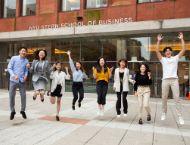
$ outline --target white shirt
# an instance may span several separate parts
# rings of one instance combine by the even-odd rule
[[[64,94],[65,90],[65,82],[66,78],[68,81],[70,79],[70,75],[65,73],[66,72],[61,71],[61,72],[56,71],[52,71],[50,77],[51,80],[52,78],[51,88],[51,92],[53,92],[56,88],[59,83],[62,87],[61,93]]]
[[[160,60],[162,65],[163,71],[163,79],[174,78],[178,78],[177,74],[178,66],[179,56],[177,55],[175,56],[173,56],[169,58],[165,57],[161,57],[163,58]]]
[[[63,83],[61,81],[63,80],[60,79],[62,75],[62,72],[58,72],[57,75],[57,80],[58,78],[57,85]],[[65,72],[64,75],[66,76]]]

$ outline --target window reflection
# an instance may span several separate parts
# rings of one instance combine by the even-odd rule
[[[82,52],[81,55],[81,60],[84,61],[96,61],[99,57],[103,55],[103,47],[101,41],[98,39],[83,39],[81,42],[81,49],[82,47],[81,52]]]
[[[117,39],[102,39],[101,41],[103,45],[103,55],[106,59],[107,61],[111,61],[116,60],[117,54],[117,41],[118,43]]]
[[[12,56],[18,54],[18,48],[22,46],[26,46],[29,50],[28,56],[27,56],[30,62],[34,59],[33,50],[43,48],[48,51],[48,60],[53,63],[56,61],[61,61],[65,66],[69,66],[68,63],[68,56],[64,53],[68,50],[72,50],[72,57],[74,61],[79,60],[81,61],[84,67],[85,71],[89,78],[84,84],[85,92],[95,92],[95,82],[92,76],[92,66],[95,66],[97,61],[98,57],[103,56],[107,59],[109,67],[114,66],[115,69],[117,66],[117,61],[122,58],[126,58],[129,62],[128,67],[132,76],[138,68],[139,61],[146,61],[151,69],[153,84],[151,88],[153,96],[160,96],[161,89],[162,67],[156,56],[155,50],[156,46],[156,34],[149,37],[146,36],[142,37],[131,37],[127,36],[123,37],[96,37],[65,39],[47,40],[41,41],[43,40],[16,42],[10,42],[0,43],[2,53],[4,54],[1,59],[2,61],[6,61],[7,56]],[[180,60],[178,73],[181,93],[183,97],[188,88],[189,81],[190,63],[189,64],[190,56],[190,35],[187,33],[183,33],[186,41],[186,46],[187,50],[184,57]],[[164,40],[162,41],[160,51],[162,51],[164,47],[169,46],[173,47],[173,54],[176,55],[181,49],[181,43],[177,37],[177,33],[168,33],[164,35]],[[71,91],[72,80],[67,82],[66,89],[67,91]],[[112,78],[109,85],[109,91],[112,92],[113,80]],[[5,86],[5,82],[6,78],[1,78],[0,75],[0,79],[2,79],[2,86]],[[133,94],[132,86],[131,86],[130,94]]]
[[[4,16],[2,17],[7,18],[11,18],[16,16],[16,0],[4,0],[4,13],[3,11]]]
[[[138,0],[138,4],[139,3],[151,2],[155,2],[164,1],[162,0]]]
[[[94,8],[107,7],[108,5],[108,0],[87,0],[87,8]]]
[[[68,61],[68,57],[66,53],[69,49],[71,51],[71,55],[73,59],[73,60],[77,61],[75,60],[80,60],[80,41],[76,40],[57,40],[53,43],[52,48],[52,61],[59,61],[64,62]]]
[[[150,54],[149,47],[150,41],[148,37],[144,37],[142,38],[138,38],[126,39],[126,56],[129,61],[141,61],[150,60]]]
[[[23,1],[22,5],[23,3],[22,16],[29,16],[37,14],[36,13],[36,0],[23,0],[22,3]]]
[[[79,10],[80,8],[80,0],[62,0],[62,11],[66,11]]]

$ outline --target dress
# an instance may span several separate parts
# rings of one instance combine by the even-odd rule
[[[40,61],[37,65],[36,67],[36,71],[39,75],[40,73],[40,75],[39,79],[35,82],[33,80],[33,86],[35,90],[45,90],[46,88],[46,84],[48,83],[47,78],[44,77],[44,73],[46,72],[43,72],[43,69],[44,61]]]

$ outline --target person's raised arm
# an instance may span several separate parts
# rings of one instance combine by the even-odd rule
[[[68,69],[68,67],[65,67],[66,73],[66,78],[64,79],[69,80],[70,80],[70,75]]]
[[[186,50],[184,38],[183,33],[180,32],[178,37],[181,41],[182,50],[178,53],[179,58],[181,58],[184,54]]]
[[[76,71],[76,68],[73,61],[71,57],[71,52],[69,51],[68,50],[67,54],[69,58],[69,62],[70,66],[72,72]]]
[[[160,52],[160,43],[163,38],[162,34],[160,34],[157,36],[157,40],[156,53],[157,57],[160,61],[162,58],[162,54]]]

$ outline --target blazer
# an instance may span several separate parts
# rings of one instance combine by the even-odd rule
[[[39,60],[33,60],[30,70],[30,71],[32,74],[32,81],[37,82],[40,77],[43,77],[48,83],[48,79],[51,71],[51,68],[48,61],[46,60],[44,60],[43,66],[42,71],[43,69],[43,75],[42,73],[37,71],[37,66],[39,62]]]
[[[123,82],[123,92],[128,92],[129,90],[129,82],[132,82],[130,83],[134,84],[134,80],[130,79],[129,73],[129,69],[127,68],[126,67],[124,71]],[[120,82],[119,69],[120,68],[116,68],[115,70],[114,77],[114,82],[113,86],[115,90],[115,92],[120,92],[120,84],[121,86]]]
[[[70,75],[65,73],[66,72],[61,71],[58,75],[58,71],[52,71],[50,75],[50,79],[52,79],[51,88],[51,92],[55,92],[54,91],[56,88],[58,84],[58,79],[59,81],[60,82],[62,87],[61,93],[62,95],[65,91],[65,80],[69,80],[70,79]]]

